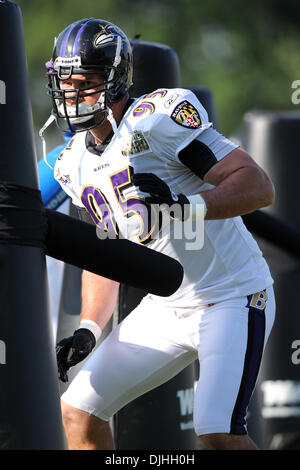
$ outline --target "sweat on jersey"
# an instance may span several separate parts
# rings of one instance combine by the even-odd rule
[[[239,217],[220,220],[190,221],[183,225],[164,216],[162,222],[156,209],[143,201],[147,195],[134,186],[131,180],[133,173],[152,172],[166,182],[175,194],[182,193],[188,196],[213,188],[182,163],[179,157],[180,152],[196,138],[207,146],[213,158],[202,162],[206,170],[238,146],[217,132],[208,120],[207,113],[194,94],[188,89],[160,89],[134,100],[125,113],[118,127],[119,135],[114,134],[109,143],[100,155],[90,151],[86,144],[87,132],[76,133],[57,159],[54,170],[54,176],[75,205],[86,209],[99,229],[99,238],[108,233],[116,237],[122,236],[136,243],[143,243],[150,248],[161,252],[178,260],[184,268],[184,278],[181,286],[172,296],[163,298],[151,295],[153,299],[166,305],[188,308],[255,293],[269,287],[273,282],[268,266],[256,242]]]

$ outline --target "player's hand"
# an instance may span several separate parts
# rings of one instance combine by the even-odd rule
[[[145,198],[145,201],[152,204],[164,205],[164,209],[172,209],[168,212],[172,218],[180,220],[185,220],[187,216],[189,204],[189,201],[184,194],[175,194],[165,182],[153,173],[137,173],[132,176],[132,181],[134,185],[139,187],[139,189],[143,192],[151,194]]]
[[[80,328],[75,331],[73,336],[64,339],[59,342],[56,347],[56,351],[58,370],[59,378],[63,383],[68,381],[67,371],[74,366],[83,360],[88,356],[95,346],[96,342],[95,335],[89,330],[84,328]]]

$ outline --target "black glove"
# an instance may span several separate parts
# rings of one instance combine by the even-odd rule
[[[141,191],[151,194],[147,198],[146,196],[145,201],[151,204],[165,205],[166,209],[171,208],[169,212],[171,218],[184,221],[187,217],[189,212],[188,207],[190,202],[184,194],[175,194],[165,182],[153,173],[137,173],[132,176],[132,181],[135,186],[138,186]]]
[[[68,380],[67,371],[72,367],[86,358],[90,353],[95,346],[96,342],[95,335],[89,330],[84,328],[80,328],[75,331],[73,336],[64,339],[59,342],[56,347],[56,352],[58,369],[59,377],[62,382],[67,382]]]

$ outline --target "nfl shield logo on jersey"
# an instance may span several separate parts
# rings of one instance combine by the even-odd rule
[[[199,114],[197,110],[189,101],[185,100],[180,103],[173,111],[171,117],[176,123],[185,127],[198,129],[201,125],[201,120]]]

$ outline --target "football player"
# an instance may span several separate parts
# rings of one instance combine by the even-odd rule
[[[193,93],[185,89],[158,89],[137,98],[130,98],[128,91],[132,83],[132,53],[129,40],[118,27],[102,19],[86,18],[70,25],[60,33],[56,40],[51,61],[47,63],[49,81],[48,92],[52,99],[52,115],[61,129],[75,134],[55,163],[54,175],[85,219],[96,224],[100,236],[125,237],[171,256],[180,261],[184,269],[184,279],[179,289],[169,297],[147,296],[95,349],[62,397],[63,420],[70,449],[112,449],[114,445],[109,425],[110,418],[130,401],[170,379],[198,358],[200,363],[200,374],[194,398],[194,430],[208,449],[256,449],[256,445],[247,434],[245,417],[248,404],[256,382],[264,348],[273,324],[275,309],[272,278],[265,260],[257,244],[245,227],[240,216],[271,204],[274,198],[274,188],[267,175],[244,150],[213,128],[206,111]],[[82,311],[78,329],[56,346],[60,379],[67,382],[67,370],[86,358],[93,350],[116,305],[119,285],[115,282],[84,270],[82,277]],[[197,246],[191,244],[191,224],[196,224],[195,238],[202,237]],[[178,226],[183,228],[178,237]]]

